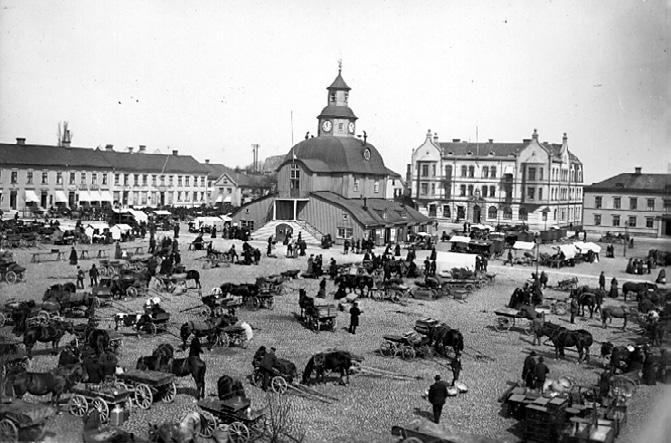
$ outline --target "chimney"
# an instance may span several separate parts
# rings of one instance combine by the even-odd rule
[[[105,149],[107,151],[113,151],[113,144],[106,144]]]
[[[178,154],[178,150],[172,150],[172,155],[177,156]]]
[[[146,151],[146,145],[139,145],[138,150],[139,153],[145,153]]]
[[[537,129],[534,129],[532,136],[532,139],[536,141],[537,143],[538,141],[538,134]]]
[[[205,159],[205,164],[209,164],[210,162],[210,160],[209,159]]]
[[[642,170],[643,169],[639,166],[637,167],[635,167],[635,174],[637,175],[641,174]]]
[[[21,138],[17,137],[16,140],[16,144],[19,145],[25,145],[25,140],[26,140],[25,138]]]
[[[433,138],[433,142],[437,144],[439,142],[439,138],[437,133],[434,133]]]
[[[458,139],[452,139],[452,142],[454,143],[458,143],[462,140]]]
[[[567,134],[565,131],[563,134],[563,138],[562,140],[563,144],[566,144],[567,142]]]
[[[432,132],[429,128],[427,131],[426,138],[427,140],[431,140],[432,136]]]
[[[134,147],[128,147],[127,150],[128,148],[128,153],[132,154],[134,149]]]
[[[363,131],[363,145],[366,145],[367,135],[366,131]]]
[[[365,196],[363,199],[363,209],[365,210],[369,209],[367,207],[367,199]]]
[[[492,138],[488,139],[489,144],[493,144],[494,140],[495,139],[490,139]]]

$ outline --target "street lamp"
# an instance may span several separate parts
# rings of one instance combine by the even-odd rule
[[[627,219],[624,224],[625,228],[625,235],[623,253],[623,257],[626,257],[627,247],[628,242],[629,244],[629,233],[628,229],[629,225],[629,221]]]
[[[535,233],[534,238],[536,249],[536,267],[535,276],[536,274],[535,280],[538,280],[539,278],[538,272],[539,268],[539,250],[541,238],[539,232]]]

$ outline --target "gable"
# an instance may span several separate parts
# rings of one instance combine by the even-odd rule
[[[518,157],[518,161],[521,163],[540,163],[544,164],[548,163],[548,152],[539,144],[535,142],[531,142],[524,148],[523,148]]]
[[[440,148],[433,144],[431,140],[427,138],[425,142],[417,148],[415,150],[412,155],[412,162],[414,163],[418,161],[433,161],[438,162],[441,158]]]

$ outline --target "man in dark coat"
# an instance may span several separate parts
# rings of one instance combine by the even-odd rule
[[[448,385],[443,381],[441,379],[440,375],[436,375],[434,378],[436,382],[430,386],[428,393],[428,401],[432,404],[433,408],[434,422],[438,425],[441,415],[443,406],[448,395],[448,390],[447,392]]]
[[[570,321],[573,325],[574,323],[575,316],[579,313],[579,305],[577,300],[577,296],[575,296],[571,298],[570,307]]]
[[[179,238],[179,234],[180,228],[178,223],[176,224],[175,224],[173,229],[174,235],[173,237],[176,239]]]
[[[618,282],[616,278],[614,277],[611,281],[611,285],[610,292],[609,296],[612,298],[617,298],[618,296]]]
[[[606,280],[604,271],[601,271],[600,275],[599,276],[599,287],[601,290],[605,290]]]
[[[513,266],[513,256],[512,249],[509,249],[508,251],[507,258],[507,262],[509,262],[511,267]]]
[[[401,249],[400,244],[397,243],[394,250],[394,256],[399,257],[401,256]]]
[[[78,261],[78,258],[77,253],[74,247],[72,247],[71,250],[69,257],[69,261],[71,265],[77,265]]]
[[[98,285],[98,281],[99,271],[95,264],[96,263],[94,263],[89,271],[90,283],[91,287],[95,287]]]
[[[535,388],[539,390],[542,394],[544,384],[548,373],[549,373],[549,369],[544,363],[544,357],[540,356],[534,370],[535,378]]]
[[[548,278],[547,273],[546,275],[545,271],[541,271],[540,280],[540,284],[542,289],[546,289],[547,288]]]
[[[335,259],[333,258],[331,258],[329,265],[329,275],[332,280],[336,277],[338,273],[337,269],[337,265]]]
[[[433,247],[430,254],[430,260],[432,260],[432,261],[437,259],[437,253],[435,247]]]
[[[359,316],[360,316],[362,312],[358,307],[358,303],[354,302],[352,307],[350,310],[350,322],[349,331],[352,335],[356,333],[356,329],[359,324]]]
[[[462,367],[461,359],[459,356],[455,356],[452,360],[450,364],[450,365],[452,372],[453,378],[451,386],[454,386],[455,384],[458,380]]]
[[[522,378],[524,380],[526,387],[530,388],[534,388],[534,382],[536,362],[536,355],[535,351],[531,351],[531,353],[525,358],[523,367]]]
[[[275,374],[275,369],[274,369],[277,365],[277,358],[275,354],[276,349],[272,346],[269,351],[265,354],[261,361],[260,369],[263,375],[262,389],[266,391],[270,383],[270,381]]]

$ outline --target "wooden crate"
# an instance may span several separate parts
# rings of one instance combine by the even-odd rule
[[[556,397],[552,399],[544,397],[540,397],[533,402],[525,407],[525,440],[531,442],[537,442],[541,443],[558,441],[566,422],[566,414],[565,410],[569,403],[567,399]]]

